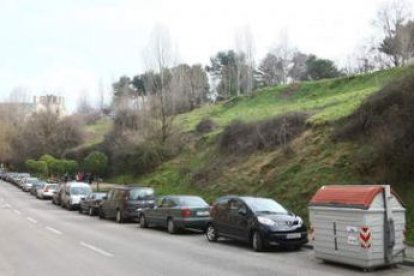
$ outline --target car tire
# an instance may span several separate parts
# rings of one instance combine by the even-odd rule
[[[102,209],[100,207],[99,212],[99,218],[101,219],[105,219],[105,215]]]
[[[218,239],[218,235],[216,229],[213,224],[210,223],[207,227],[206,230],[205,234],[208,241],[211,242],[216,242]]]
[[[254,250],[254,251],[259,252],[263,252],[265,250],[265,246],[263,238],[259,231],[254,231],[252,237],[252,246]]]
[[[148,228],[148,225],[147,220],[146,220],[144,215],[141,215],[139,220],[140,226],[140,228]]]
[[[175,224],[173,219],[171,218],[170,217],[167,221],[167,229],[168,233],[172,234],[176,234],[178,229],[177,228]]]
[[[83,213],[82,207],[79,207],[78,211],[80,214],[84,214]]]
[[[123,221],[122,214],[120,210],[117,210],[116,217],[116,222],[119,223],[123,223]]]
[[[89,216],[93,216],[94,215],[94,211],[93,211],[92,207],[89,207],[88,212]]]

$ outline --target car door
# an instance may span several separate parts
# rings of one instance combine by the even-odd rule
[[[167,217],[169,213],[169,210],[173,204],[173,202],[171,198],[169,197],[165,197],[162,202],[159,208],[156,209],[155,218],[158,224],[159,225],[165,227],[167,226]]]
[[[248,239],[248,218],[247,213],[248,207],[239,199],[230,199],[229,202],[228,223],[227,228],[228,234],[235,238],[244,240]]]
[[[113,200],[115,190],[113,189],[112,189],[108,192],[107,199],[103,201],[101,207],[105,215],[105,216],[110,217],[110,214],[111,204]]]
[[[159,221],[157,219],[157,214],[159,207],[160,209],[162,205],[165,197],[158,197],[155,202],[154,208],[146,209],[143,211],[147,220],[148,224],[158,225]]]
[[[224,234],[228,234],[228,229],[227,225],[229,224],[228,219],[228,214],[229,210],[228,206],[228,202],[227,200],[216,203],[213,207],[214,208],[213,213],[213,221],[218,232],[219,233]]]

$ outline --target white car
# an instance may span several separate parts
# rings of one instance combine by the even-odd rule
[[[66,207],[67,209],[72,210],[79,207],[81,199],[84,198],[92,192],[90,185],[86,183],[78,182],[68,182],[65,186],[64,190],[62,194],[61,203],[62,207]]]
[[[57,190],[58,188],[58,184],[54,183],[48,183],[40,187],[36,190],[36,197],[40,199],[51,199],[53,196],[53,192]]]

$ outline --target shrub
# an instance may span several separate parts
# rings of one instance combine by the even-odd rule
[[[216,124],[212,119],[206,118],[204,119],[203,119],[197,124],[196,128],[196,132],[201,134],[210,132],[214,130],[216,126]]]
[[[97,151],[93,151],[95,152],[92,152],[85,158],[84,163],[84,167],[87,171],[91,172],[96,175],[101,175],[105,174],[108,166],[108,158],[104,153]]]
[[[25,165],[29,171],[29,172],[42,177],[47,177],[48,175],[48,167],[46,162],[42,161],[37,161],[30,159],[25,162]]]
[[[410,181],[414,175],[414,134],[414,74],[412,73],[391,83],[376,93],[371,96],[352,114],[337,126],[332,137],[338,141],[354,139],[360,139],[365,143],[369,143],[373,145],[376,158],[371,158],[372,164],[383,168],[385,181],[397,180]]]
[[[228,126],[225,129],[219,140],[219,147],[221,151],[242,154],[251,153],[258,150],[274,149],[279,146],[287,147],[288,144],[291,140],[304,131],[306,120],[309,116],[305,113],[289,113],[284,115],[265,120],[247,123],[240,121],[234,121]]]

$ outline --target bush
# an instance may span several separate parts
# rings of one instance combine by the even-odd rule
[[[196,132],[201,134],[206,133],[213,131],[216,127],[216,124],[212,119],[206,118],[204,119],[203,119],[197,124],[196,128]]]
[[[48,167],[46,162],[42,161],[37,161],[30,159],[25,162],[25,165],[29,172],[34,174],[35,175],[39,176],[44,177],[46,178],[48,175]]]
[[[108,165],[108,158],[104,153],[97,151],[93,151],[95,152],[92,152],[85,158],[84,163],[84,167],[87,171],[91,172],[96,175],[104,175],[106,172]]]
[[[279,146],[287,147],[288,143],[294,138],[305,130],[305,124],[308,117],[307,113],[290,113],[266,120],[247,123],[240,121],[234,121],[228,126],[225,129],[219,140],[219,147],[221,151],[239,154],[247,154],[259,150],[273,149]]]
[[[410,181],[414,175],[414,133],[414,73],[393,82],[371,96],[352,114],[343,121],[334,131],[333,138],[340,141],[354,139],[362,139],[364,143],[369,143],[373,145],[376,158],[371,157],[372,164],[385,169],[385,181],[397,180]]]

